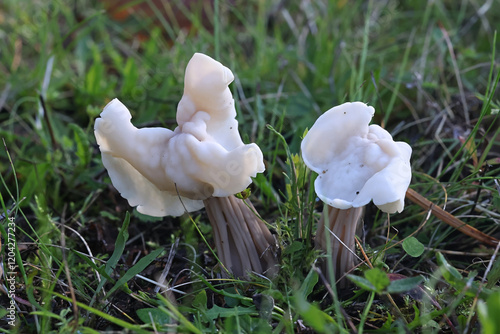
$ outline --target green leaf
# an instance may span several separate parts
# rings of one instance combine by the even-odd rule
[[[294,305],[297,312],[304,320],[307,325],[311,327],[315,332],[320,333],[335,333],[339,332],[339,327],[333,318],[315,305],[311,304],[300,294],[295,294],[295,301]]]
[[[266,197],[270,199],[273,199],[276,203],[279,202],[279,196],[276,191],[266,177],[261,173],[260,173],[256,175],[257,176],[253,179],[253,183],[257,189],[259,189],[265,196]]]
[[[403,248],[406,252],[406,253],[412,257],[418,257],[422,255],[425,249],[424,245],[414,237],[409,237],[404,240],[402,244]]]
[[[260,318],[265,320],[270,321],[274,307],[274,300],[271,296],[264,294],[257,294],[252,297],[254,304],[258,310]]]
[[[375,292],[381,292],[390,284],[390,280],[385,272],[377,268],[373,268],[368,270],[364,273],[366,279],[374,286],[375,290]]]
[[[205,314],[208,319],[210,320],[214,320],[220,317],[221,318],[225,318],[227,317],[247,314],[257,314],[257,312],[254,306],[250,307],[244,307],[240,306],[229,308],[225,308],[215,305],[213,307],[208,310]]]
[[[140,213],[137,209],[138,208],[134,208],[133,212],[133,216],[138,218],[139,219],[143,222],[148,222],[146,223],[154,222],[158,222],[162,221],[164,217],[155,217],[148,215]]]
[[[495,334],[500,333],[500,323],[498,320],[500,313],[500,291],[496,291],[488,297],[486,301],[480,300],[477,306],[479,317],[480,322],[482,325],[482,334]]]
[[[348,279],[349,279],[354,283],[360,288],[367,291],[376,291],[376,289],[375,287],[370,281],[363,277],[352,275],[347,275]]]
[[[85,90],[88,94],[93,95],[99,95],[103,80],[103,76],[104,68],[101,62],[96,62],[91,65],[86,74],[85,79]]]
[[[463,279],[462,275],[458,272],[458,270],[449,264],[441,253],[436,253],[436,257],[438,265],[443,269],[441,272],[444,278],[449,282],[462,280]]]
[[[390,283],[386,290],[389,293],[401,293],[409,291],[415,288],[420,284],[423,282],[423,277],[419,276],[415,276],[417,277],[412,277],[401,279],[395,280]]]
[[[201,290],[195,297],[192,303],[192,306],[197,309],[203,311],[205,311],[207,308],[207,297],[206,290]]]
[[[89,117],[89,118],[93,119],[97,117],[102,111],[102,110],[101,106],[98,106],[88,105],[86,109],[86,112]]]
[[[19,168],[20,180],[24,184],[21,189],[20,198],[26,197],[26,202],[28,202],[32,199],[33,195],[42,190],[39,189],[48,189],[46,184],[48,179],[47,174],[55,167],[48,163],[38,163],[32,165],[26,166],[22,166],[25,168]]]
[[[492,294],[492,290],[484,287],[480,290],[477,283],[472,281],[474,277],[464,278],[457,269],[449,264],[441,253],[436,253],[437,264],[438,263],[440,267],[440,271],[444,279],[456,290],[461,293],[466,293],[464,294],[470,297],[475,297],[478,292],[480,297],[481,298],[485,299]]]
[[[244,200],[248,198],[251,194],[251,190],[250,188],[246,188],[246,189],[240,192],[235,194],[236,197],[242,200]]]
[[[131,57],[127,59],[123,72],[123,78],[121,90],[121,95],[127,95],[131,94],[138,84],[139,76],[136,64],[134,58]]]
[[[119,217],[116,216],[109,212],[105,211],[100,211],[99,214],[101,217],[106,219],[115,221],[119,220]]]
[[[302,242],[298,241],[293,241],[291,244],[286,247],[283,253],[283,255],[286,255],[297,252],[303,249],[304,248],[304,244]]]
[[[159,326],[169,324],[170,320],[170,316],[165,312],[158,308],[144,308],[142,309],[138,309],[136,312],[140,320],[144,322],[145,324],[149,324],[153,322],[156,324],[161,325]]]
[[[243,315],[227,317],[224,323],[224,333],[258,333],[264,334],[272,332],[272,328],[268,322],[263,319],[259,318],[252,317],[247,314]]]
[[[487,288],[493,288],[497,283],[500,279],[500,257],[498,258],[497,258],[493,265],[491,270],[490,271],[487,276],[488,283],[486,284]]]
[[[310,129],[306,127],[303,133],[301,138],[304,139],[307,134],[309,130]]]
[[[76,154],[79,159],[79,165],[82,167],[86,167],[89,163],[91,159],[91,151],[88,136],[78,125],[74,124],[69,124],[70,129],[72,129],[74,134],[74,138],[76,145]]]
[[[380,293],[384,291],[385,288],[389,286],[391,282],[389,278],[386,273],[378,268],[373,268],[366,271],[365,270],[364,277],[352,275],[346,276],[359,287],[362,289],[367,291]]]
[[[230,307],[235,307],[239,305],[240,304],[240,300],[239,298],[235,298],[231,295],[239,295],[240,293],[237,288],[233,287],[228,287],[223,290],[229,294],[224,296],[224,300],[227,306]]]
[[[309,295],[310,295],[313,290],[314,287],[318,282],[319,277],[317,272],[313,269],[311,269],[306,277],[303,282],[299,290],[306,299]]]

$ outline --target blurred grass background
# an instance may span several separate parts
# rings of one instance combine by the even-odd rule
[[[13,333],[37,333],[126,329],[133,332],[177,330],[181,332],[319,332],[369,330],[384,333],[398,331],[397,327],[427,332],[477,332],[483,323],[483,333],[495,333],[495,319],[487,316],[500,308],[498,281],[499,262],[491,249],[449,227],[409,202],[404,212],[388,219],[369,206],[359,240],[375,266],[391,273],[425,277],[428,299],[403,296],[396,309],[386,302],[380,290],[372,303],[367,290],[359,289],[338,300],[313,269],[319,255],[309,247],[321,205],[315,201],[310,175],[297,156],[302,135],[324,111],[343,102],[360,100],[376,107],[374,121],[413,147],[412,164],[414,172],[412,187],[434,202],[481,231],[499,237],[500,197],[497,185],[500,157],[498,110],[499,43],[496,33],[500,16],[499,1],[346,1],[306,0],[242,1],[148,0],[126,1],[50,1],[4,0],[0,5],[0,137],[3,141],[0,157],[3,257],[6,262],[5,217],[16,218],[18,319],[16,328],[2,322],[1,327]],[[249,282],[215,280],[214,261],[194,224],[210,240],[210,229],[203,212],[190,217],[154,219],[138,214],[114,190],[103,167],[93,133],[93,122],[107,102],[116,96],[131,109],[134,125],[175,127],[175,108],[182,95],[184,68],[194,52],[204,52],[233,70],[235,80],[231,87],[236,103],[240,132],[245,142],[256,142],[264,153],[267,170],[254,181],[251,198],[265,220],[273,226],[282,251],[282,271],[273,281],[257,277]],[[173,299],[155,295],[155,273],[162,271],[170,255],[173,259],[167,281],[175,288]],[[411,258],[399,244],[387,249],[392,243],[405,240],[411,234],[426,248],[420,256]],[[487,273],[490,292],[482,295],[463,291],[462,276],[479,285]],[[256,302],[259,298],[274,304],[266,309]],[[10,300],[3,290],[0,299],[7,306]],[[477,318],[478,310],[489,297],[488,305]],[[450,263],[440,261],[437,252],[445,255]],[[460,278],[444,268],[457,268]],[[363,276],[363,266],[355,274]]]

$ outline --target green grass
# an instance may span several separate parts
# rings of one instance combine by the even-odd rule
[[[2,288],[0,294],[0,328],[7,333],[92,333],[110,330],[137,332],[236,332],[241,333],[350,332],[499,333],[500,261],[496,249],[479,244],[407,201],[404,213],[387,216],[368,206],[360,242],[374,270],[364,263],[355,270],[351,288],[338,291],[316,263],[323,255],[313,249],[312,239],[323,207],[315,198],[313,184],[314,176],[304,165],[298,152],[303,134],[325,110],[347,101],[360,100],[376,107],[375,122],[412,146],[413,190],[485,233],[499,237],[500,195],[495,183],[500,169],[499,113],[499,39],[494,30],[500,20],[500,6],[478,1],[325,1],[290,1],[282,8],[279,1],[215,1],[218,10],[208,10],[208,23],[175,1],[138,0],[144,6],[123,22],[113,21],[98,1],[29,1],[5,0],[0,5],[0,192],[3,275],[2,286],[8,289],[8,218],[15,220],[16,326],[10,326],[6,317],[10,300]],[[240,132],[245,142],[255,142],[262,148],[268,169],[254,180],[250,199],[274,231],[280,245],[281,267],[279,275],[272,279],[255,276],[248,280],[216,279],[220,268],[210,248],[212,233],[203,211],[177,218],[154,219],[139,214],[114,190],[101,162],[93,131],[94,120],[107,102],[116,96],[131,109],[135,125],[175,127],[176,106],[182,95],[184,68],[194,52],[203,52],[223,62],[237,77],[231,86],[237,107]],[[162,5],[176,3],[192,23],[192,30],[183,30],[171,15],[163,15]],[[174,292],[157,294],[155,281],[172,255],[166,283]],[[387,273],[416,278],[412,281],[389,281]]]

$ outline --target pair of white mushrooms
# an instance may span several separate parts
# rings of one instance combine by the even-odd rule
[[[95,135],[101,151],[104,164],[116,189],[141,213],[153,216],[175,216],[205,208],[214,232],[215,245],[222,264],[235,276],[247,277],[250,272],[273,275],[277,270],[276,241],[249,201],[238,199],[233,195],[246,189],[256,175],[265,170],[261,149],[255,144],[243,144],[238,129],[234,101],[228,86],[234,78],[231,70],[206,55],[196,53],[187,65],[185,76],[184,94],[177,108],[177,128],[173,131],[163,128],[136,128],[131,122],[131,114],[121,102],[115,99],[106,106],[95,124]],[[302,155],[307,166],[319,174],[315,182],[317,195],[329,206],[329,213],[320,220],[316,238],[316,245],[324,250],[333,247],[334,266],[337,276],[354,266],[354,246],[356,227],[362,216],[362,208],[372,200],[382,211],[391,213],[403,210],[405,193],[411,178],[409,160],[412,150],[407,144],[394,142],[390,134],[378,126],[369,124],[375,110],[359,101],[335,107],[319,117],[302,142]],[[325,243],[325,229],[333,234],[330,246]]]

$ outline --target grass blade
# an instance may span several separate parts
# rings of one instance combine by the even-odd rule
[[[131,268],[121,277],[105,296],[105,300],[107,298],[115,291],[123,285],[132,278],[141,272],[153,261],[157,258],[160,253],[164,251],[164,248],[159,248],[142,258]]]
[[[126,241],[127,241],[129,236],[128,232],[128,228],[130,221],[130,214],[127,212],[120,231],[117,238],[114,251],[109,259],[106,264],[105,269],[105,273],[110,277],[111,272],[115,269],[122,255],[125,248]],[[89,305],[92,306],[96,299],[97,295],[103,288],[107,281],[106,277],[103,278],[96,289],[96,293],[93,297]]]

